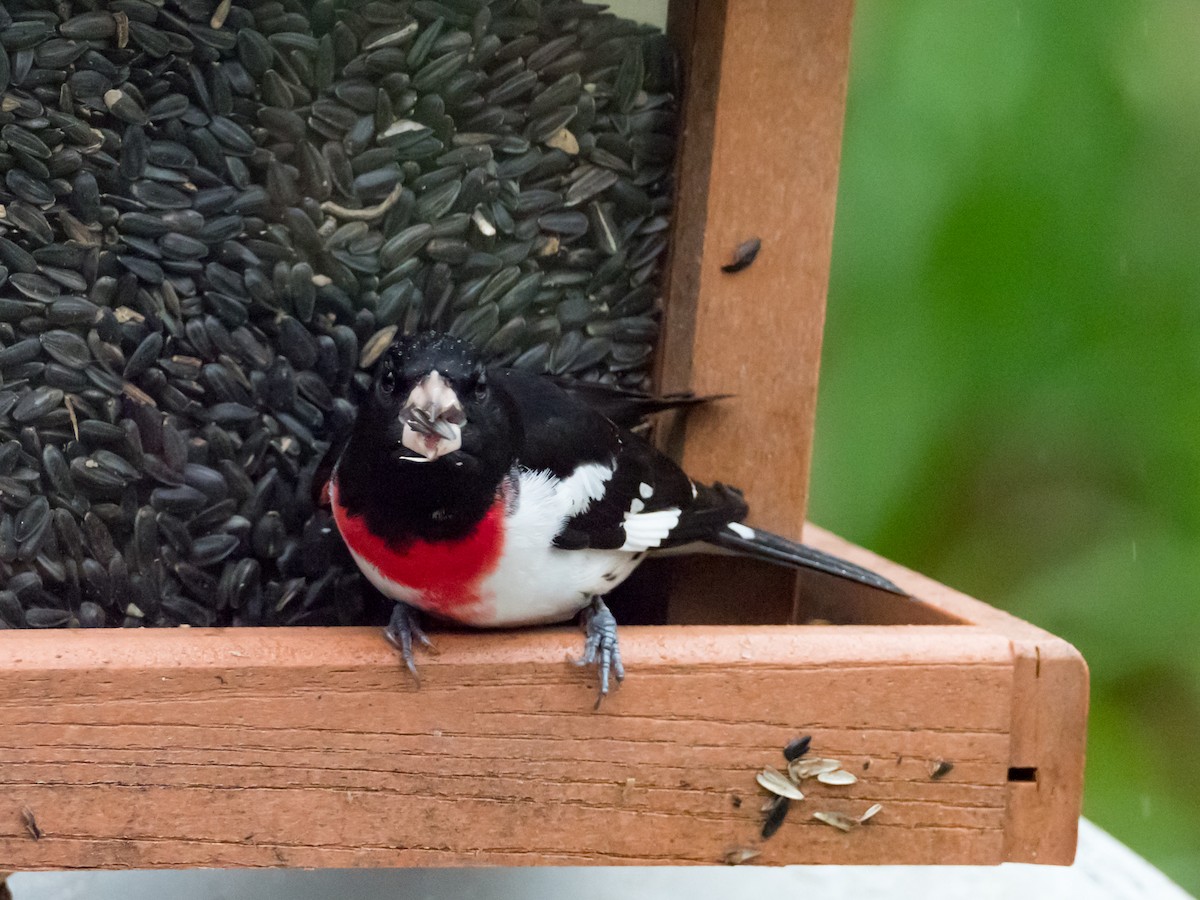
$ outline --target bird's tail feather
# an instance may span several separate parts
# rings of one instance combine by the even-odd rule
[[[761,559],[799,568],[809,568],[903,596],[909,596],[906,592],[889,580],[868,569],[814,548],[796,543],[773,533],[748,527],[739,523],[731,523],[718,531],[715,537],[708,539],[715,545],[742,555]]]
[[[698,396],[690,392],[654,395],[639,391],[596,382],[585,382],[565,377],[547,376],[555,383],[575,399],[584,403],[622,427],[633,429],[647,421],[648,417],[661,412],[684,409],[707,404],[731,396],[723,394]]]

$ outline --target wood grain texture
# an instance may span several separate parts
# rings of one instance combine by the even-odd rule
[[[734,399],[691,413],[681,459],[688,472],[703,480],[723,480],[745,489],[755,523],[795,538],[803,527],[847,78],[852,3],[848,0],[720,0],[698,3],[677,0],[671,6],[672,28],[685,64],[683,127],[659,378],[663,389],[734,394]],[[755,263],[736,275],[721,272],[738,245],[752,236],[762,239],[762,249]]]
[[[16,869],[213,866],[345,866],[717,863],[731,847],[757,847],[763,863],[999,862],[1004,850],[1013,668],[1009,641],[975,628],[910,627],[901,643],[888,627],[768,628],[630,628],[622,638],[630,677],[598,713],[591,710],[592,678],[563,660],[579,646],[573,629],[440,636],[441,655],[423,659],[424,685],[415,691],[378,634],[370,629],[207,630],[0,633],[0,866]],[[753,781],[759,767],[782,764],[781,746],[799,733],[811,733],[818,752],[841,759],[863,779],[849,788],[814,785],[777,835],[759,839],[761,792]],[[885,808],[869,825],[846,835],[810,818],[818,808],[858,814],[877,801]],[[954,772],[938,782],[928,776],[932,759],[954,758]],[[34,812],[44,837],[33,841],[20,818],[23,807]]]
[[[1010,767],[1036,771],[1036,781],[1010,781],[1004,858],[1009,861],[1068,865],[1074,858],[1082,799],[1090,674],[1085,661],[1074,647],[1044,630],[871,553],[810,525],[804,535],[806,542],[877,570],[911,592],[923,605],[957,621],[969,622],[1010,639],[1014,664]]]
[[[735,395],[730,399],[691,412],[685,425],[678,419],[661,423],[658,443],[700,481],[722,480],[746,491],[752,523],[797,538],[804,522],[848,68],[852,0],[671,0],[668,29],[683,64],[684,88],[674,216],[656,380],[661,390]],[[792,606],[796,580],[779,589],[779,575],[733,566],[713,572],[677,567],[670,602],[673,621],[720,621],[728,596],[751,587],[757,596],[777,598],[770,605]],[[763,246],[753,265],[734,275],[720,271],[743,241],[759,237]]]

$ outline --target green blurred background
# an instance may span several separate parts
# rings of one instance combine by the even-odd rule
[[[1085,813],[1193,892],[1200,892],[1200,330],[1200,4],[1192,0],[989,2],[858,0],[816,439],[810,518],[851,539],[1066,637],[1085,654],[1093,675]]]

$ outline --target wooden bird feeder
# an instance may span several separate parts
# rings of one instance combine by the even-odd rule
[[[582,646],[575,627],[438,635],[439,656],[422,655],[423,685],[418,690],[376,628],[0,631],[0,869],[207,867],[379,867],[544,864],[716,864],[752,849],[755,864],[1071,862],[1080,810],[1088,675],[1079,653],[1061,639],[805,525],[805,505],[850,44],[852,0],[671,0],[669,27],[683,58],[686,86],[677,203],[659,370],[660,387],[737,395],[693,414],[673,446],[692,475],[745,487],[755,522],[881,571],[914,595],[911,600],[769,566],[691,561],[677,570],[664,625],[623,628],[622,647],[630,677],[598,711],[592,711],[596,676],[564,662]],[[782,746],[801,734],[813,735],[813,754],[838,759],[859,781],[846,787],[808,782],[777,834],[761,838],[765,794],[754,781],[764,766],[783,767]],[[870,822],[845,833],[812,817],[818,811],[858,816],[876,802],[883,806]],[[757,261],[739,274],[722,273],[737,247],[752,236],[763,242]]]

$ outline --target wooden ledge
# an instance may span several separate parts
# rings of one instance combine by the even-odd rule
[[[948,604],[962,620],[989,619],[960,625],[656,626],[623,629],[622,646],[630,676],[598,712],[591,711],[595,677],[566,663],[582,646],[576,628],[436,635],[441,654],[421,657],[423,684],[418,691],[376,629],[210,629],[0,632],[0,869],[232,866],[348,866],[719,863],[732,848],[759,849],[758,863],[993,863],[1015,858],[1067,863],[1073,854],[1087,672],[1065,643],[872,558],[905,586],[920,585],[923,604]],[[783,764],[781,747],[799,734],[813,734],[814,753],[838,758],[861,779],[849,788],[811,784],[775,837],[762,841],[758,770]],[[876,801],[884,808],[869,824],[846,835],[811,818],[817,809],[858,815]],[[862,553],[814,530],[809,538],[867,562]],[[1036,770],[1036,781],[1010,781],[1013,770]],[[32,838],[24,812],[33,814],[43,837]],[[954,766],[935,779],[938,760]]]

